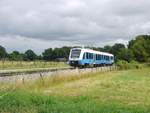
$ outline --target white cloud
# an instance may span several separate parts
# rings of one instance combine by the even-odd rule
[[[0,3],[0,44],[7,46],[9,50],[17,48],[21,50],[24,50],[28,48],[33,48],[38,51],[41,51],[43,48],[55,46],[70,45],[83,45],[102,46],[106,44],[112,44],[112,42],[120,42],[125,43],[129,40],[135,36],[139,34],[150,34],[150,10],[149,12],[150,1],[146,0],[138,0],[134,1],[128,0],[71,0],[27,0],[23,1],[19,0],[1,0]],[[29,40],[24,42],[24,37]],[[18,36],[20,38],[13,38]],[[36,45],[43,45],[40,47]],[[13,43],[7,43],[11,41]]]
[[[41,54],[41,52],[42,52],[46,49],[51,47],[55,48],[56,47],[61,47],[65,45],[66,44],[70,46],[72,46],[72,43],[65,41],[61,41],[61,43],[58,41],[50,41],[38,39],[24,37],[18,36],[6,36],[4,37],[0,36],[0,44],[5,47],[8,51],[9,52],[13,52],[11,51],[17,50],[23,52],[24,52],[28,49],[31,49],[35,51],[36,53]]]

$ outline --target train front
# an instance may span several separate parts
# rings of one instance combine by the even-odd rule
[[[81,48],[74,48],[70,50],[69,61],[69,65],[72,66],[77,67],[81,64],[79,64],[81,53]]]

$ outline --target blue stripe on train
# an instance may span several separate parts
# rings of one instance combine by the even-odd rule
[[[112,60],[106,61],[108,60],[101,60],[87,59],[82,59],[84,60],[80,60],[78,61],[79,65],[92,64],[112,64],[114,62]]]

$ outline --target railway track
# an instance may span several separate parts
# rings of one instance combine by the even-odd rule
[[[22,82],[29,80],[34,80],[38,78],[41,78],[49,76],[52,76],[61,75],[59,76],[74,74],[89,73],[90,72],[105,71],[116,70],[116,66],[108,66],[106,67],[107,66],[103,67],[89,68],[84,68],[82,69],[69,67],[63,68],[55,68],[47,69],[49,68],[45,69],[31,70],[30,70],[12,71],[14,70],[10,71],[0,71],[0,83],[7,82],[11,82],[24,81]]]
[[[75,68],[69,67],[65,67],[63,68],[44,68],[30,69],[25,69],[11,70],[0,70],[0,77],[11,76],[13,76],[23,74],[30,74],[39,73],[48,72],[52,72],[62,70],[70,69],[70,70]]]

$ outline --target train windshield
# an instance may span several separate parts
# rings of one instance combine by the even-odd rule
[[[71,54],[71,58],[79,58],[80,56],[81,50],[77,49],[76,50],[72,50]]]

